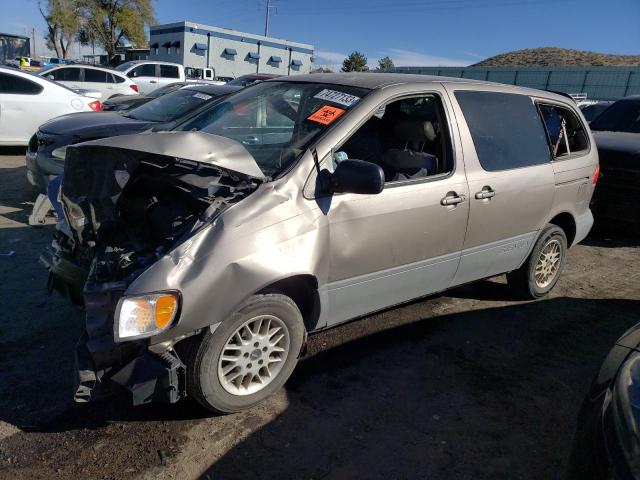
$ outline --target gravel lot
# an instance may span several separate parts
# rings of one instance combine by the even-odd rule
[[[25,182],[24,151],[20,149],[0,149],[0,328],[0,478],[207,478],[211,479],[286,478],[554,479],[560,477],[569,447],[578,407],[598,366],[616,338],[640,319],[640,252],[637,241],[594,236],[572,250],[563,277],[549,298],[536,302],[515,302],[501,277],[471,285],[312,336],[309,359],[301,363],[284,390],[251,411],[229,416],[212,416],[188,400],[173,406],[130,407],[117,401],[80,406],[72,404],[73,347],[84,326],[82,311],[67,304],[61,297],[46,295],[46,275],[36,258],[50,240],[53,219],[43,228],[28,227],[27,220],[35,195]]]

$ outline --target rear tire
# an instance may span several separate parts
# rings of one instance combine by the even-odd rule
[[[206,408],[219,413],[233,413],[248,409],[263,400],[282,387],[294,369],[305,339],[305,329],[302,316],[297,306],[289,297],[279,294],[252,295],[228,320],[222,322],[212,334],[208,328],[199,338],[187,340],[185,363],[187,367],[187,392]]]
[[[542,231],[528,258],[520,268],[507,274],[507,282],[517,294],[528,299],[536,299],[547,295],[553,288],[558,280],[566,262],[567,240],[564,231],[558,226],[549,224]]]

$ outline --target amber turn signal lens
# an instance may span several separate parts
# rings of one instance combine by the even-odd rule
[[[175,295],[162,295],[157,298],[155,305],[155,323],[157,328],[163,329],[169,325],[173,319],[175,315],[177,307],[177,301]]]

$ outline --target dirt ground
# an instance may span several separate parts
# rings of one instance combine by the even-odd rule
[[[173,406],[130,407],[116,400],[90,405],[72,404],[73,347],[83,328],[83,313],[56,295],[46,296],[46,274],[36,259],[50,240],[52,225],[36,228],[26,226],[34,195],[26,183],[23,149],[3,149],[0,158],[0,479],[88,478],[323,479],[366,478],[405,479],[551,479],[560,477],[568,451],[578,408],[596,370],[615,340],[629,327],[640,321],[640,242],[595,235],[571,250],[564,276],[549,297],[537,302],[514,301],[502,277],[459,288],[440,296],[407,305],[310,337],[311,358],[301,363],[283,390],[251,411],[229,416],[212,416],[188,400]]]

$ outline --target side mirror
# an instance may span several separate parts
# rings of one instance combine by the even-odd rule
[[[380,166],[370,162],[359,160],[348,159],[339,162],[331,178],[332,190],[337,193],[374,194],[378,194],[383,191],[385,178],[384,173]]]

